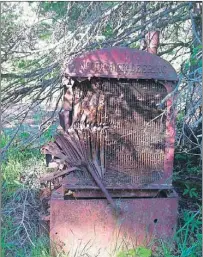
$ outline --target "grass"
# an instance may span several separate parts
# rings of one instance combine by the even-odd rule
[[[202,226],[201,217],[201,208],[195,212],[192,212],[188,210],[183,212],[184,216],[181,221],[182,224],[181,224],[175,234],[174,239],[174,250],[171,245],[166,243],[167,242],[159,241],[159,246],[157,250],[157,252],[155,256],[172,257],[198,257],[202,256],[202,235],[201,224]]]
[[[17,139],[11,146],[8,151],[5,160],[2,164],[3,177],[2,198],[3,205],[2,212],[3,216],[1,244],[2,252],[1,257],[51,257],[49,246],[49,237],[40,233],[39,226],[39,210],[40,206],[39,195],[39,178],[41,174],[45,172],[44,156],[40,154],[39,150],[33,149],[25,149],[19,148]],[[198,257],[202,256],[201,206],[198,204],[201,197],[199,191],[195,189],[195,194],[190,192],[193,192],[186,187],[180,192],[181,198],[193,202],[195,207],[191,209],[181,206],[179,218],[179,226],[174,238],[173,246],[166,242],[160,240],[155,243],[159,246],[153,251],[152,256],[157,257]],[[175,170],[177,171],[175,175],[176,180],[183,179],[182,175],[190,174],[200,176],[199,165],[195,164],[192,159],[186,159],[185,156],[176,155]],[[9,140],[9,136],[5,135],[1,138],[0,145],[1,148],[5,146]],[[118,256],[129,257],[135,257],[135,251],[133,250],[129,253],[118,253]],[[58,257],[66,257],[62,254],[58,254]],[[144,254],[137,257],[146,257]]]
[[[45,236],[42,237],[36,240],[35,245],[36,246],[31,249],[30,257],[34,257],[38,256],[43,257],[51,257],[49,249],[49,238]]]
[[[42,173],[45,172],[45,168],[43,156],[41,156],[40,151],[35,149],[21,149],[15,140],[7,152],[5,159],[1,165],[2,171],[2,215],[3,221],[2,225],[1,246],[2,251],[1,253],[1,257],[8,256],[22,257],[35,256],[30,254],[38,247],[34,242],[39,234],[39,215],[40,203],[38,195],[39,195],[39,178]],[[9,142],[10,138],[9,136],[4,134],[1,138],[0,147],[2,148]],[[44,256],[42,255],[34,255],[37,256]]]

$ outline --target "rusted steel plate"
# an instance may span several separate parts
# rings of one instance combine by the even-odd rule
[[[113,47],[115,48],[101,49],[97,50],[87,53],[68,62],[66,66],[65,73],[65,77],[100,77],[117,78],[140,79],[152,79],[174,81],[178,81],[177,75],[174,69],[168,62],[157,56],[140,50],[127,48],[123,47]]]
[[[139,245],[147,244],[155,238],[170,239],[175,231],[177,216],[177,210],[178,202],[176,197],[172,198],[157,198],[151,199],[147,198],[129,199],[114,199],[117,205],[121,207],[122,213],[119,217],[113,214],[112,209],[105,199],[71,200],[67,200],[51,199],[50,227],[50,235],[52,250],[53,254],[57,247],[62,248],[68,253],[70,257],[84,255],[88,252],[88,256],[96,256],[100,257],[115,256],[112,252],[117,252],[124,247],[135,247]]]

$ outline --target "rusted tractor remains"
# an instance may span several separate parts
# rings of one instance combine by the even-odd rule
[[[68,62],[64,74],[64,98],[63,111],[59,114],[60,122],[62,128],[54,141],[43,147],[42,151],[46,154],[47,161],[60,163],[56,171],[42,178],[42,183],[56,186],[51,195],[50,206],[50,236],[53,253],[57,247],[61,247],[72,256],[77,252],[78,256],[87,252],[91,256],[111,256],[123,247],[132,247],[145,244],[156,238],[171,238],[176,227],[178,198],[172,186],[172,179],[175,131],[174,123],[173,100],[171,96],[164,104],[160,104],[167,95],[172,92],[177,82],[177,74],[171,65],[159,57],[148,52],[127,48],[110,48],[89,52]]]

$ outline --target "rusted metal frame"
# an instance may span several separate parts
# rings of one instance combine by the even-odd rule
[[[175,196],[169,195],[168,194],[167,190],[162,190],[158,189],[154,190],[114,190],[116,189],[110,190],[108,188],[108,190],[111,195],[111,196],[113,199],[117,198],[133,198],[131,199],[138,198],[156,198],[154,197],[163,198],[170,198]],[[105,199],[104,195],[102,194],[101,190],[83,190],[85,189],[79,190],[70,190],[70,189],[64,191],[64,200],[69,199],[86,199],[84,198],[91,199]],[[171,191],[170,189],[170,193],[172,193]]]
[[[167,107],[166,127],[165,150],[164,161],[164,177],[158,182],[161,184],[167,184],[171,186],[172,188],[172,183],[173,163],[174,159],[175,143],[175,120],[176,116],[173,110],[172,105],[173,107],[174,97],[172,96],[166,101]],[[173,91],[175,84],[176,83],[168,82],[163,82],[165,83],[160,83],[167,89],[167,93],[169,94]]]
[[[170,189],[142,189],[122,189],[124,190],[112,188],[107,188],[112,198],[155,198],[153,197],[167,198],[174,197],[174,190],[170,188]],[[66,199],[70,199],[75,198],[75,199],[94,198],[104,199],[104,195],[103,194],[99,188],[88,188],[84,189],[84,188],[71,187],[67,187],[63,186],[63,194],[65,200],[67,195],[68,198]]]
[[[132,190],[111,190],[113,191],[108,190],[111,195],[111,196],[113,199],[118,198],[144,198],[148,197],[149,198],[158,197],[159,195],[160,190],[143,192],[144,191],[139,190],[136,192]],[[102,194],[101,190],[86,190],[82,189],[84,190],[71,190],[71,194],[69,189],[65,191],[64,199],[85,199],[83,198],[92,199],[105,199],[104,195]],[[68,192],[68,198],[66,198],[67,194]]]
[[[165,184],[164,185],[160,184],[156,183],[158,184],[137,185],[135,185],[129,186],[131,185],[119,186],[120,187],[116,186],[114,187],[106,186],[107,191],[108,190],[142,190],[146,189],[153,190],[166,190],[171,189],[171,185]],[[100,187],[92,186],[86,186],[88,185],[81,186],[81,185],[79,186],[66,183],[67,184],[63,184],[64,187],[71,190],[76,189],[89,189],[98,190],[99,188]]]

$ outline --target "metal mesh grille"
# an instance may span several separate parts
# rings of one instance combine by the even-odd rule
[[[165,129],[165,116],[162,111],[157,109],[156,104],[160,102],[167,94],[165,87],[157,83],[150,81],[137,81],[123,82],[112,80],[110,81],[96,82],[97,90],[88,94],[86,90],[80,109],[83,114],[77,120],[74,126],[78,128],[83,128],[84,141],[86,142],[87,148],[94,148],[93,153],[98,156],[101,165],[105,167],[106,171],[104,177],[104,182],[107,186],[124,185],[128,185],[140,183],[151,183],[160,179],[163,173],[165,143],[164,145]],[[81,123],[81,118],[84,114],[84,109],[89,103],[89,112],[86,113],[85,124]],[[89,130],[87,126],[95,128],[95,132],[90,134]],[[86,96],[91,94],[90,99]]]

